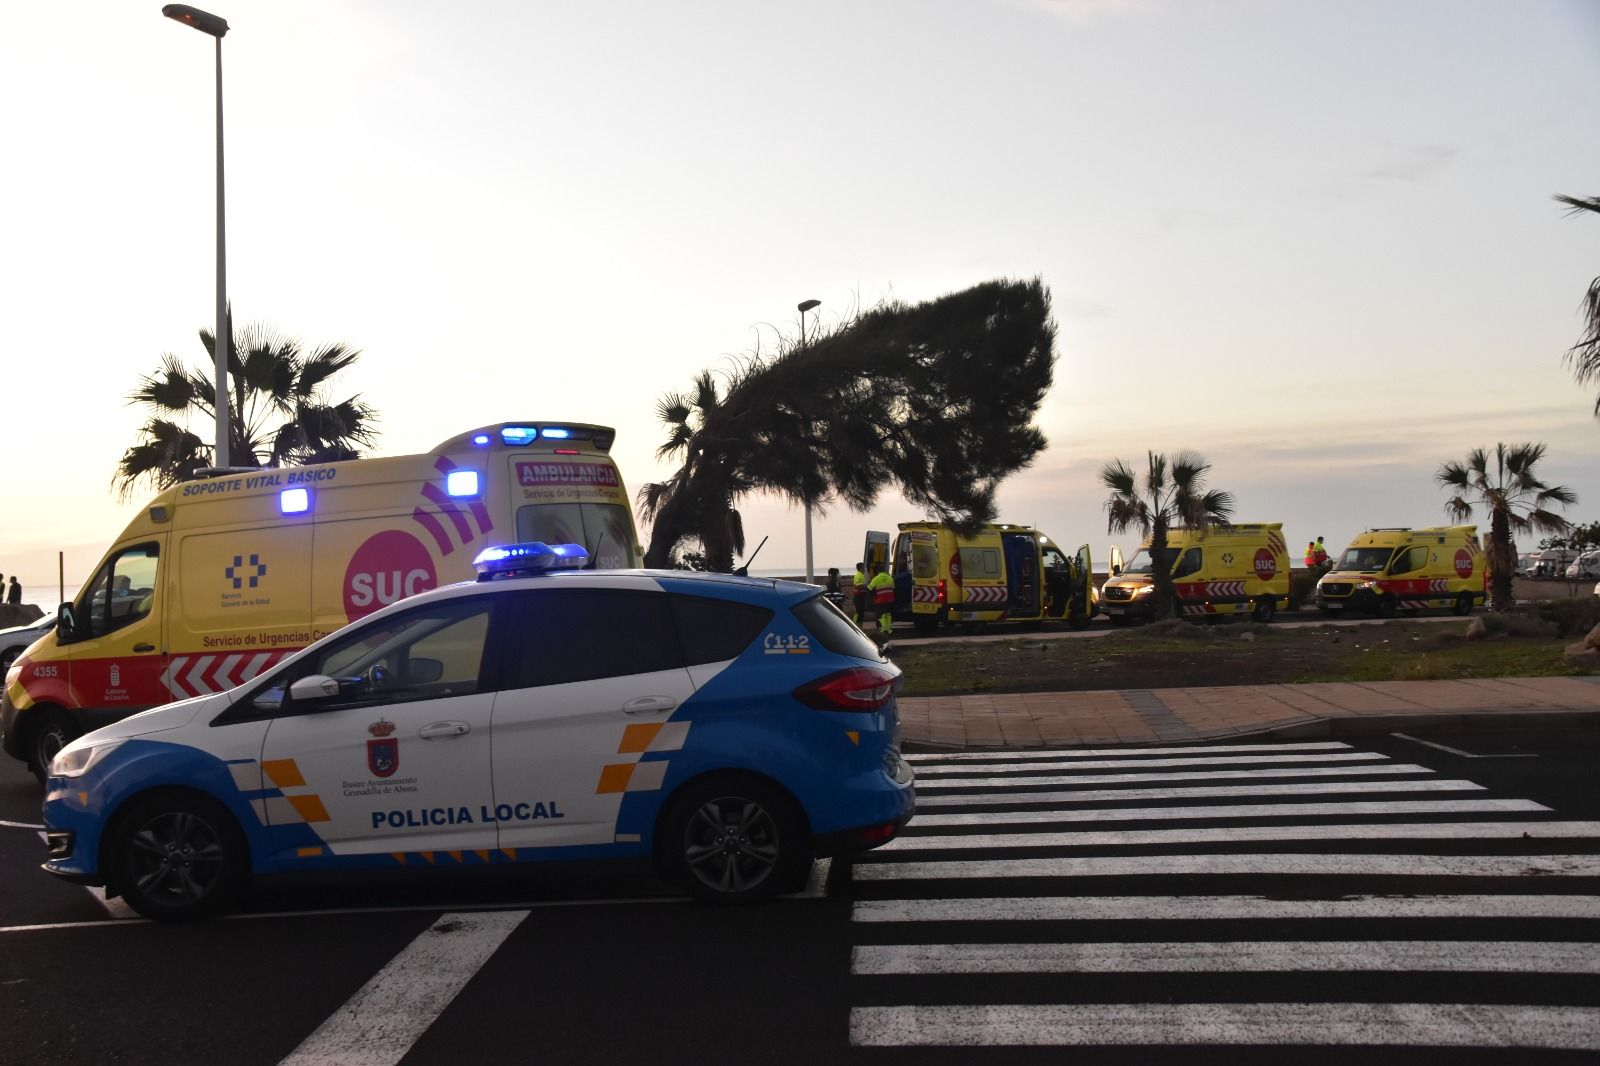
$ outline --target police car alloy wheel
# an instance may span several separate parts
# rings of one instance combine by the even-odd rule
[[[755,778],[727,778],[691,784],[675,800],[667,818],[662,841],[662,862],[668,877],[697,899],[715,903],[737,903],[764,899],[799,886],[809,866],[809,854],[802,848],[805,832],[794,804],[777,789]]]
[[[245,844],[230,815],[220,805],[202,796],[176,792],[143,799],[121,820],[112,843],[110,857],[112,881],[131,907],[143,916],[158,920],[185,920],[206,917],[227,907],[236,895],[243,881]]]

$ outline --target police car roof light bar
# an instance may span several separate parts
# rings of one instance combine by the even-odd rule
[[[473,561],[480,581],[518,574],[542,573],[554,570],[583,569],[589,561],[589,554],[584,546],[572,543],[552,545],[541,542],[528,542],[486,548]]]

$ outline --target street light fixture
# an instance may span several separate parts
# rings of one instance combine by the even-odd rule
[[[808,499],[805,503],[805,578],[807,583],[814,583],[814,574],[812,504]],[[805,343],[805,313],[821,305],[821,300],[809,299],[796,305],[800,316],[800,345],[803,349]]]
[[[230,29],[225,19],[187,5],[169,4],[162,8],[163,15],[212,36],[216,43],[216,327],[214,338],[214,353],[216,400],[216,439],[213,466],[224,469],[230,465],[229,432],[229,394],[227,378],[228,354],[231,349],[231,331],[228,327],[226,305],[223,115],[221,39]]]

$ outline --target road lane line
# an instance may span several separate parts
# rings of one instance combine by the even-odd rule
[[[1211,771],[1173,771],[1157,773],[1130,773],[1095,775],[1010,776],[963,779],[944,781],[918,778],[916,785],[919,796],[929,790],[969,790],[987,788],[1023,786],[1058,786],[1066,784],[1105,784],[1163,782],[1193,780],[1241,780],[1271,778],[1306,778],[1433,774],[1433,769],[1413,764],[1384,764],[1372,766],[1300,767],[1266,770],[1262,769]]]
[[[284,1060],[281,1066],[391,1066],[397,1064],[491,956],[527,917],[529,910],[444,914],[405,948]]]
[[[1600,1050],[1600,1009],[1584,1007],[1519,1006],[1484,1004],[1381,1003],[1127,1003],[1105,1004],[856,1007],[851,1010],[850,1037],[854,1046],[1280,1045],[1442,1046]]]
[[[1341,762],[1372,762],[1387,760],[1389,756],[1358,752],[1330,752],[1325,754],[1286,755],[1224,755],[1194,758],[1118,759],[1087,759],[1080,762],[1043,762],[1011,763],[1020,772],[1034,773],[1045,770],[1113,769],[1134,769],[1142,767],[1231,766],[1261,763],[1314,764]],[[975,775],[981,773],[997,773],[999,766],[981,765],[919,766],[916,771],[919,778],[925,775]],[[1280,773],[1285,774],[1295,772],[1292,767]]]
[[[924,808],[966,806],[1040,806],[1061,803],[1101,802],[1123,800],[1225,798],[1242,796],[1327,795],[1363,793],[1485,791],[1485,786],[1464,780],[1425,779],[1386,782],[1364,781],[1325,781],[1298,783],[1111,789],[1087,789],[1029,793],[917,796],[917,825],[938,824],[931,820],[944,816],[922,814]]]
[[[1043,833],[901,836],[854,860],[859,865],[874,863],[878,854],[934,850],[1131,846],[1265,842],[1269,841],[1396,840],[1485,840],[1524,839],[1535,840],[1600,838],[1600,822],[1492,822],[1258,826]]]
[[[1095,757],[1126,757],[1144,755],[1168,755],[1294,751],[1303,752],[1311,751],[1350,750],[1351,745],[1341,742],[1303,742],[1279,744],[1221,744],[1139,748],[1129,747],[1081,749],[920,753],[902,755],[905,761],[931,763],[970,761],[987,762],[1025,762],[1029,760]]]
[[[851,920],[858,922],[1038,921],[1158,921],[1392,919],[1408,920],[1434,918],[1591,920],[1600,918],[1600,897],[1585,894],[1557,895],[1446,894],[1442,895],[1355,895],[1329,899],[1279,899],[1261,896],[1138,896],[1012,897],[872,900],[855,902]]]
[[[918,861],[856,865],[852,873],[855,881],[880,881],[1041,877],[1083,877],[1236,874],[1341,876],[1480,877],[1600,877],[1600,855],[1450,856],[1419,854],[1279,854],[1218,854],[1050,858],[953,861]]]
[[[1325,941],[953,944],[865,945],[853,948],[851,972],[858,975],[922,975],[1026,973],[1389,972],[1467,972],[1600,974],[1600,943],[1552,941],[1409,941]]]
[[[1461,757],[1470,759],[1499,758],[1536,758],[1540,756],[1534,753],[1476,754],[1435,742],[1411,736],[1403,733],[1396,732],[1389,734],[1394,737],[1439,750]]]
[[[1409,815],[1418,814],[1550,812],[1550,808],[1534,801],[1523,799],[1460,799],[1452,800],[1343,801],[1320,803],[1244,804],[1171,807],[1067,808],[1058,810],[929,815],[915,819],[916,827],[930,826],[1031,824],[1044,822],[1184,820],[1234,818]]]

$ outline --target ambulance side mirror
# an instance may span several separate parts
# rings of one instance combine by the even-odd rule
[[[1111,567],[1111,576],[1120,576],[1122,569],[1120,566],[1115,566],[1115,565]]]
[[[68,643],[75,637],[75,621],[71,604],[64,603],[59,605],[56,624],[57,643]]]
[[[340,683],[327,675],[313,674],[298,679],[291,684],[289,691],[291,699],[297,703],[313,703],[337,697],[340,693]]]

